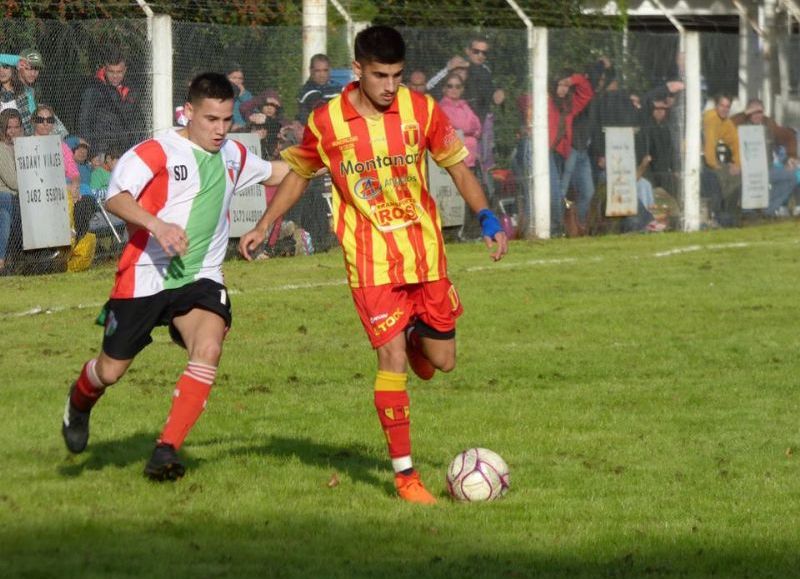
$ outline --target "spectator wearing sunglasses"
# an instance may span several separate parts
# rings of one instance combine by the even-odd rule
[[[479,162],[484,177],[494,165],[494,118],[493,107],[502,105],[505,99],[505,92],[500,88],[495,87],[492,72],[487,63],[490,53],[490,43],[486,38],[478,36],[471,39],[466,50],[468,65],[463,98],[467,101],[482,123],[482,132],[480,144]]]
[[[445,79],[443,91],[444,95],[439,102],[441,108],[446,114],[454,128],[462,132],[462,140],[469,153],[464,162],[469,168],[474,170],[477,161],[479,138],[481,134],[481,123],[477,116],[463,96],[464,90],[464,82],[459,74],[452,71]]]
[[[69,146],[62,139],[61,143],[62,156],[64,163],[65,174],[69,191],[73,201],[77,201],[80,195],[80,174],[74,159],[73,153]],[[49,136],[54,134],[54,128],[57,121],[53,110],[49,105],[43,104],[39,104],[36,108],[32,117],[32,121],[34,129],[34,136]]]
[[[505,98],[504,90],[495,87],[491,70],[487,63],[490,52],[490,45],[487,39],[480,37],[475,37],[470,42],[466,52],[468,64],[467,79],[465,86],[464,97],[482,122],[491,111],[492,104],[502,104]]]
[[[443,96],[439,103],[442,110],[447,116],[452,126],[462,134],[462,140],[469,154],[464,160],[464,164],[472,171],[476,172],[479,150],[479,140],[482,128],[481,122],[466,100],[462,96],[464,92],[464,76],[453,70],[445,78],[443,85]],[[482,234],[476,214],[465,204],[463,225],[459,235],[462,240],[480,239]]]

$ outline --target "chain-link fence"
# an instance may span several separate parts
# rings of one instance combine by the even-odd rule
[[[412,89],[430,93],[443,107],[471,150],[468,164],[481,180],[509,236],[569,236],[688,229],[685,210],[699,204],[699,227],[737,226],[750,220],[795,214],[797,138],[791,122],[800,64],[794,35],[778,39],[788,56],[784,73],[759,66],[758,55],[749,55],[750,66],[742,67],[743,43],[739,34],[700,33],[700,97],[689,101],[685,39],[678,34],[578,29],[547,31],[546,75],[539,85],[526,29],[402,29],[408,48],[404,82]],[[83,269],[101,260],[117,258],[126,238],[123,224],[103,210],[101,199],[116,157],[129,146],[163,128],[154,112],[155,64],[170,57],[168,50],[153,54],[147,20],[46,21],[6,20],[0,26],[7,54],[0,56],[1,113],[0,238],[6,273],[36,273]],[[350,80],[349,39],[342,26],[329,32],[329,60],[302,63],[303,29],[171,23],[171,124],[180,124],[187,83],[199,72],[213,70],[229,74],[239,90],[232,134],[266,158],[276,158],[282,148],[298,142],[308,108],[326,100]],[[267,255],[289,255],[327,250],[337,244],[330,230],[331,180],[318,178],[269,239]],[[439,198],[448,239],[474,239],[480,231],[445,177],[431,173],[431,189]],[[63,178],[39,185],[50,155],[61,152]],[[694,129],[713,134],[699,147],[700,164],[690,153]],[[771,112],[770,89],[782,106],[773,116],[790,127],[777,127],[762,118]],[[535,122],[537,97],[547,110],[544,126]],[[737,127],[763,122],[761,136]],[[549,169],[536,175],[537,157]],[[695,186],[689,178],[695,166],[700,174]],[[547,135],[537,145],[534,129]],[[41,139],[56,133],[61,141]],[[275,191],[264,191],[265,204]],[[746,49],[755,54],[755,40]]]

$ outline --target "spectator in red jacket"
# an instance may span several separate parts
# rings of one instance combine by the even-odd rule
[[[594,94],[591,84],[586,76],[569,70],[564,70],[551,82],[548,103],[549,130],[551,202],[550,229],[551,236],[563,235],[563,223],[565,199],[561,184],[564,165],[572,147],[573,127],[573,120],[590,102]]]

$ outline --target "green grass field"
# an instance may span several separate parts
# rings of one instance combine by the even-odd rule
[[[323,255],[225,266],[234,304],[234,323],[209,407],[184,446],[188,475],[176,484],[151,484],[141,473],[169,407],[172,386],[185,365],[185,356],[161,328],[127,375],[95,408],[89,449],[77,458],[65,451],[59,430],[65,395],[83,362],[98,351],[102,330],[92,322],[110,288],[114,272],[110,265],[80,274],[0,279],[2,335],[0,409],[0,577],[292,578],[763,577],[800,577],[800,435],[798,405],[800,228],[793,222],[741,230],[513,243],[506,261],[493,265],[480,244],[450,246],[450,272],[467,310],[458,328],[459,366],[427,383],[410,379],[415,462],[429,488],[442,498],[434,508],[404,504],[394,497],[391,471],[372,402],[375,361],[353,309],[338,249]],[[448,462],[460,449],[478,445],[494,449],[510,463],[513,488],[503,500],[485,504],[455,504],[445,497],[444,475]]]

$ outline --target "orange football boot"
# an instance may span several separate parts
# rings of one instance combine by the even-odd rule
[[[425,488],[419,477],[419,473],[415,471],[409,475],[405,475],[401,473],[395,473],[395,484],[399,497],[407,502],[421,504],[434,504],[437,502],[435,497],[430,493]]]

